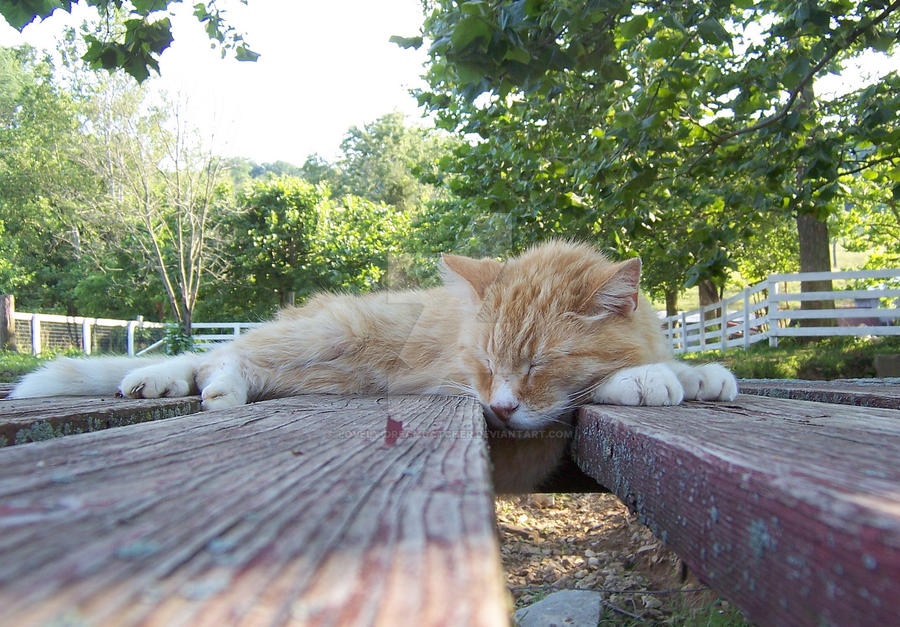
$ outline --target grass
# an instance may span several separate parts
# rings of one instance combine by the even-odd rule
[[[0,382],[13,382],[19,379],[23,375],[33,370],[46,360],[46,358],[40,358],[32,355],[4,350],[0,352]]]
[[[681,356],[680,358],[689,363],[719,362],[727,366],[740,378],[761,378],[826,380],[844,378],[864,378],[876,376],[874,365],[874,355],[886,353],[900,353],[900,338],[892,336],[877,338],[835,337],[803,342],[793,338],[780,340],[778,347],[774,348],[760,343],[752,346],[747,350],[737,349],[726,352],[712,351]]]

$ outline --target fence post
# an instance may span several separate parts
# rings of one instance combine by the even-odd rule
[[[721,317],[720,333],[721,335],[721,352],[723,353],[727,350],[728,330],[727,325],[728,309],[723,300],[719,310]]]
[[[699,333],[699,350],[702,352],[706,350],[706,327],[705,310],[705,306],[701,305],[699,307],[699,319],[698,323]]]
[[[743,346],[744,350],[749,349],[750,343],[750,308],[749,287],[745,287],[743,290],[743,305],[744,309],[743,324]]]
[[[778,320],[772,317],[772,310],[778,311],[778,301],[772,298],[778,294],[778,283],[772,280],[771,274],[767,280],[766,319],[768,326],[768,338],[770,347],[778,347]]]
[[[127,352],[128,356],[133,357],[135,353],[134,336],[135,332],[135,328],[137,324],[137,320],[131,320],[127,322],[126,333],[126,340]]]
[[[14,314],[15,310],[15,300],[13,295],[0,294],[0,349],[6,349],[14,352],[17,351]]]
[[[41,328],[39,316],[36,314],[32,314],[30,322],[31,324],[31,333],[32,355],[39,356],[41,352]]]
[[[679,313],[680,317],[680,331],[681,339],[680,354],[686,354],[688,349],[687,340],[686,317],[686,312],[683,310]]]
[[[90,355],[92,347],[91,328],[91,319],[88,318],[84,318],[82,324],[82,350],[86,355]]]

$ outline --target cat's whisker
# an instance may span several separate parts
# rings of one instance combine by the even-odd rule
[[[455,381],[449,380],[443,380],[442,384],[452,388],[454,388],[467,395],[472,396],[477,396],[477,392],[473,386],[468,385],[460,383]]]

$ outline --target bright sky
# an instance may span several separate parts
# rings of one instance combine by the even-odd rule
[[[191,13],[192,2],[177,8],[174,23],[175,43],[162,56],[160,78],[151,79],[155,85],[187,101],[188,117],[206,136],[214,136],[219,153],[247,157],[262,163],[283,160],[299,165],[313,152],[332,159],[339,151],[339,145],[346,131],[397,109],[418,122],[420,114],[408,89],[420,85],[424,52],[403,49],[388,41],[391,35],[412,36],[418,34],[422,19],[421,0],[249,0],[249,7],[227,0],[219,5],[230,8],[230,23],[243,32],[251,48],[262,55],[256,63],[240,63],[228,58],[223,60]],[[51,48],[67,22],[79,24],[87,13],[76,10],[74,19],[59,11],[44,23],[31,25],[20,35],[0,19],[0,45],[14,45],[25,42],[39,48]]]

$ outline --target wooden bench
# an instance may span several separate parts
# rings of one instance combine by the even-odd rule
[[[28,440],[21,432],[43,436],[132,422],[117,428],[0,449],[0,624],[18,625],[81,621],[90,624],[403,624],[504,625],[509,621],[496,537],[483,422],[476,402],[462,397],[356,397],[310,396],[259,403],[227,411],[197,413],[196,399],[141,401],[82,399],[0,401],[0,422],[9,442]],[[900,398],[897,383],[838,382],[825,384],[742,381],[742,392],[798,397],[815,394],[829,403],[743,394],[733,403],[690,403],[674,408],[587,407],[581,410],[573,444],[573,465],[568,484],[602,491],[588,476],[615,493],[704,580],[761,624],[892,624],[900,611]],[[160,417],[181,411],[189,415],[143,423],[156,407]]]

